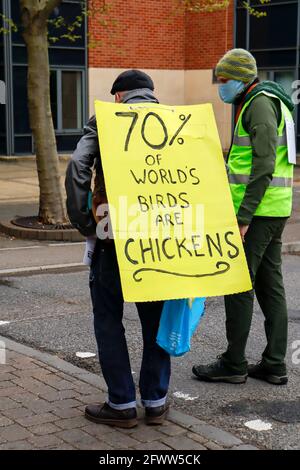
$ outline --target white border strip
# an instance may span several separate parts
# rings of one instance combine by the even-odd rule
[[[26,273],[37,272],[35,273],[41,272],[45,272],[45,271],[62,269],[69,268],[85,267],[86,266],[82,263],[66,263],[68,264],[47,265],[41,266],[23,267],[12,269],[8,269],[0,270],[0,276],[3,275],[9,275]]]

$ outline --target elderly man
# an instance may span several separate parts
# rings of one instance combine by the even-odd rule
[[[90,289],[93,306],[95,335],[98,347],[100,363],[103,375],[108,387],[108,398],[105,404],[93,404],[86,407],[85,414],[86,418],[94,422],[128,428],[137,426],[136,394],[122,321],[124,304],[114,241],[108,238],[103,240],[98,238],[93,256],[90,275]],[[145,406],[145,419],[147,424],[161,424],[167,415],[168,407],[166,400],[170,376],[170,356],[156,344],[156,339],[163,302],[136,303],[142,327],[143,339],[143,353],[139,385],[143,405]],[[92,117],[87,126],[67,169],[66,184],[68,214],[73,225],[85,236],[95,235],[96,224],[91,212],[88,208],[88,199],[92,176],[92,166],[96,165],[96,182],[98,202],[107,202],[99,148],[95,116]],[[155,105],[158,101],[153,93],[154,87],[152,79],[140,70],[128,70],[119,75],[113,84],[111,92],[117,103],[147,103]]]

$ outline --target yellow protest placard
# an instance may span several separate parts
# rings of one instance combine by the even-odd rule
[[[96,101],[96,111],[101,157],[121,279],[123,294],[125,301],[147,301],[230,294],[250,290],[251,284],[241,239],[234,212],[220,142],[211,104],[188,106],[168,106],[151,103],[115,104]],[[97,233],[100,238],[105,223],[105,219],[97,226]]]

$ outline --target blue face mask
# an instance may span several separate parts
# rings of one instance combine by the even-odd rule
[[[238,95],[243,91],[245,87],[245,83],[241,81],[233,80],[229,80],[228,82],[219,85],[219,95],[222,101],[226,103],[234,103],[235,100]]]

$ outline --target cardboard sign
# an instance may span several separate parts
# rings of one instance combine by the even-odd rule
[[[109,206],[109,210],[120,272],[124,299],[128,301],[149,301],[230,294],[249,290],[252,288],[241,239],[235,216],[213,110],[210,104],[190,106],[168,106],[151,103],[123,104],[114,104],[97,101],[95,105],[102,163]],[[97,227],[97,233],[100,238],[105,221],[105,217]]]

